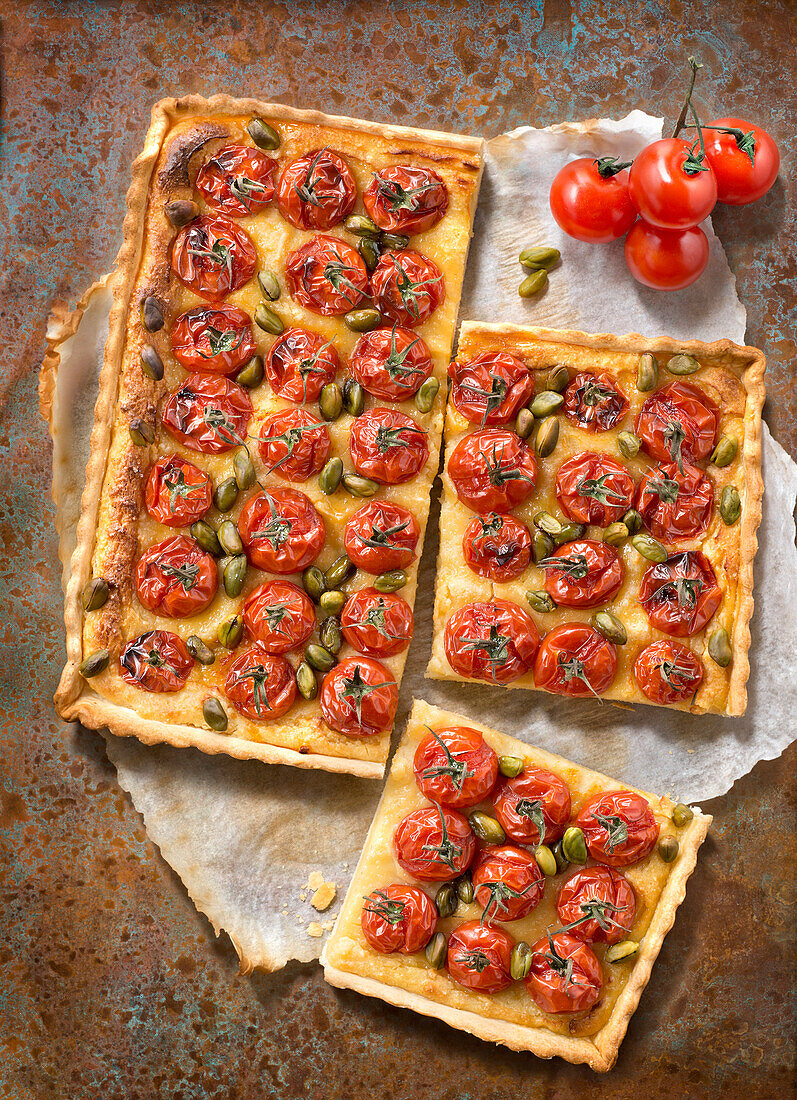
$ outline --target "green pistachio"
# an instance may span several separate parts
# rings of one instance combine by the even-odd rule
[[[83,660],[79,667],[80,674],[83,678],[88,679],[97,675],[103,672],[107,669],[109,663],[110,655],[108,649],[101,649],[90,654]]]
[[[282,140],[279,132],[259,117],[253,117],[247,125],[247,130],[255,145],[261,149],[267,151],[272,151],[279,148]]]
[[[228,649],[233,649],[240,643],[243,633],[243,618],[239,615],[235,615],[219,625],[217,633],[218,639],[222,646]]]
[[[131,441],[137,446],[142,447],[146,447],[152,444],[155,439],[155,430],[150,424],[138,418],[134,418],[129,423],[129,433]]]
[[[83,607],[86,612],[93,612],[103,607],[106,603],[109,597],[110,587],[107,581],[104,577],[98,576],[91,579],[85,587],[82,594],[82,603]]]
[[[446,882],[439,887],[435,895],[435,902],[440,918],[445,918],[453,915],[456,911],[458,903],[458,898],[455,886],[451,882]]]
[[[651,352],[646,352],[640,356],[637,367],[637,374],[636,387],[638,391],[643,393],[652,391],[656,387],[658,380],[658,365],[655,357]]]
[[[382,320],[382,316],[378,310],[371,308],[365,308],[348,311],[344,316],[344,320],[348,328],[353,332],[362,333],[371,331],[379,326]]]
[[[547,273],[543,268],[532,273],[523,280],[518,289],[518,293],[520,297],[526,299],[530,298],[544,290],[548,282],[548,278]]]
[[[316,698],[318,694],[318,682],[313,668],[305,660],[298,665],[296,672],[296,681],[298,690],[302,697],[307,700],[312,700]]]
[[[409,243],[409,237],[405,235],[386,232],[382,234],[381,242],[384,248],[390,250],[401,250],[406,249]]]
[[[219,527],[217,533],[218,540],[225,553],[229,555],[238,555],[242,554],[244,549],[242,541],[236,525],[232,520],[225,520]]]
[[[586,525],[572,522],[564,522],[559,533],[553,536],[555,542],[558,547],[569,542],[583,538],[586,532]]]
[[[336,615],[331,615],[323,620],[319,628],[319,639],[323,647],[335,656],[343,646],[343,638],[340,620]]]
[[[667,835],[660,838],[658,845],[658,852],[664,863],[672,863],[677,857],[679,853],[679,842],[675,836]]]
[[[728,633],[725,628],[720,627],[713,631],[709,639],[708,646],[708,652],[715,664],[723,668],[727,667],[732,661],[732,649]]]
[[[710,462],[718,468],[722,468],[728,466],[734,459],[738,452],[738,440],[735,436],[723,435],[718,442],[710,458]]]
[[[580,828],[572,826],[566,830],[562,840],[562,847],[563,853],[568,862],[582,864],[586,862],[588,855],[584,834]]]
[[[537,394],[530,406],[530,410],[535,418],[542,419],[560,410],[564,403],[564,398],[562,394],[551,390],[546,390]]]
[[[161,357],[155,348],[150,344],[144,344],[140,351],[140,360],[142,369],[147,376],[154,381],[159,381],[163,379],[164,375],[164,366]]]
[[[284,323],[277,313],[262,302],[257,308],[254,315],[254,321],[261,329],[268,333],[275,335],[280,335],[284,330]]]
[[[647,559],[654,562],[659,563],[666,561],[668,555],[666,550],[663,545],[651,536],[644,533],[635,534],[631,539],[631,544],[638,553]]]
[[[319,404],[321,414],[324,420],[330,422],[336,420],[341,414],[343,410],[343,396],[340,386],[335,383],[327,383],[322,389],[320,393]]]
[[[304,571],[302,577],[303,587],[314,603],[318,603],[322,595],[326,590],[326,584],[323,572],[317,566],[311,566]]]
[[[351,214],[344,221],[344,226],[349,232],[362,237],[378,238],[381,233],[380,229],[371,218],[366,215],[360,214]]]
[[[606,544],[616,548],[622,545],[628,539],[630,532],[626,524],[622,522],[615,522],[604,529],[602,539]]]
[[[365,265],[367,271],[373,272],[377,266],[381,257],[381,249],[378,239],[363,236],[357,241],[356,248]]]
[[[488,844],[503,844],[506,839],[506,834],[497,819],[481,811],[473,811],[468,818],[471,828],[477,837]]]
[[[558,873],[562,873],[570,864],[564,853],[562,838],[553,846],[553,849],[552,849],[556,863]]]
[[[142,323],[146,331],[150,333],[154,333],[161,330],[165,323],[163,303],[159,299],[152,295],[148,295],[143,299],[141,309]]]
[[[635,433],[626,430],[619,433],[617,439],[619,449],[623,456],[627,458],[633,458],[638,454],[641,446],[641,440]]]
[[[226,478],[217,484],[213,494],[213,503],[219,512],[226,513],[233,507],[237,499],[239,490],[235,476],[231,476]]]
[[[510,960],[510,974],[513,980],[517,981],[521,981],[529,974],[533,960],[533,954],[530,945],[522,940],[515,943],[511,951]]]
[[[191,635],[186,642],[186,646],[190,654],[201,664],[205,666],[211,666],[215,661],[215,655],[211,650],[198,635]]]
[[[241,448],[235,452],[233,463],[235,477],[239,490],[243,491],[251,487],[256,482],[256,472],[250,454],[246,448]]]
[[[552,415],[540,421],[535,438],[535,451],[540,458],[545,458],[551,455],[557,445],[560,427],[558,418]]]
[[[225,709],[218,698],[212,696],[205,699],[203,703],[203,716],[206,723],[212,730],[219,732],[225,732],[228,727],[228,717]]]
[[[604,958],[607,962],[612,964],[620,962],[632,957],[638,952],[639,945],[636,941],[628,940],[624,940],[607,948]]]
[[[268,269],[264,269],[258,275],[258,282],[263,296],[268,300],[273,302],[279,300],[281,294],[281,290],[279,282],[275,273]]]
[[[556,860],[551,848],[545,845],[539,845],[534,853],[537,863],[544,875],[548,877],[554,877],[557,873],[558,869]]]
[[[522,757],[510,756],[499,756],[498,760],[499,772],[506,777],[513,778],[519,776],[523,771],[526,763]]]
[[[559,520],[546,511],[540,511],[535,514],[533,518],[534,526],[548,534],[553,538],[561,532],[562,526]]]
[[[622,520],[631,535],[635,534],[641,530],[642,522],[642,518],[639,512],[631,508],[623,517]]]
[[[358,417],[363,413],[365,405],[365,392],[362,386],[352,378],[348,378],[344,384],[343,391],[343,405],[345,410],[353,417]]]
[[[325,572],[325,585],[327,589],[338,588],[354,575],[356,568],[347,555],[344,554],[337,558]]]
[[[455,882],[458,898],[463,904],[467,905],[473,903],[474,893],[471,871],[466,871]]]
[[[306,647],[305,654],[305,659],[310,667],[322,672],[328,672],[336,663],[335,656],[319,644],[311,643]]]
[[[616,645],[626,645],[628,638],[625,626],[618,618],[608,611],[602,610],[592,615],[590,622],[594,629],[606,639]]]
[[[541,614],[549,613],[555,610],[557,605],[547,591],[537,590],[525,592],[525,597],[531,608],[535,611]]]
[[[741,502],[739,493],[737,489],[734,485],[726,485],[723,490],[720,499],[719,510],[724,523],[729,526],[734,525],[738,520],[741,514]]]
[[[672,815],[673,824],[678,828],[682,828],[693,820],[694,814],[690,807],[684,804],[680,803],[673,808]]]
[[[319,474],[319,488],[324,495],[329,496],[333,495],[339,487],[341,482],[343,471],[343,465],[342,460],[336,456],[329,459]]]
[[[223,583],[226,594],[231,598],[235,598],[241,593],[247,573],[248,562],[245,555],[241,554],[230,558],[224,568],[223,575]]]
[[[224,553],[216,531],[210,524],[203,520],[199,520],[190,526],[190,534],[200,546],[204,550],[213,556],[218,558],[222,557]]]
[[[521,408],[518,413],[515,424],[515,433],[522,439],[528,439],[534,430],[536,425],[535,419],[530,409],[526,408]]]
[[[445,935],[441,932],[436,932],[429,941],[425,949],[425,957],[430,966],[437,970],[441,969],[445,963],[447,955],[447,940]]]
[[[342,478],[343,486],[350,495],[362,498],[368,498],[374,496],[380,489],[380,484],[372,479],[358,475],[346,473]]]
[[[568,368],[563,364],[554,364],[549,371],[546,382],[546,387],[548,390],[561,393],[565,390],[569,383],[570,379]]]
[[[672,374],[678,376],[690,375],[696,372],[700,367],[698,360],[693,356],[688,354],[676,354],[669,359],[666,365],[667,371]]]
[[[555,547],[553,539],[542,530],[535,529],[532,535],[532,553],[535,563],[538,563],[552,553]]]
[[[440,382],[433,376],[425,380],[417,392],[414,399],[415,405],[418,411],[425,414],[431,411],[440,388]]]
[[[395,592],[405,586],[407,582],[407,575],[404,570],[398,569],[378,575],[374,581],[374,587],[380,592],[385,594]]]
[[[247,389],[255,389],[262,383],[264,376],[264,367],[262,357],[257,354],[250,359],[248,363],[241,368],[235,376],[235,380],[237,384]]]
[[[346,602],[347,597],[344,593],[338,590],[330,590],[322,593],[318,602],[320,610],[324,615],[331,616],[336,616],[340,614]]]
[[[532,271],[543,269],[549,270],[559,262],[561,257],[560,251],[553,247],[532,247],[522,251],[519,256],[519,261],[521,265]]]

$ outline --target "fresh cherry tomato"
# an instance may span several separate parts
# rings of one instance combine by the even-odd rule
[[[304,408],[282,410],[263,421],[258,439],[259,454],[268,472],[273,472],[285,480],[302,482],[321,470],[328,459],[331,447],[329,432],[325,423]]]
[[[397,594],[383,594],[374,588],[367,587],[359,590],[348,597],[341,615],[341,625],[344,637],[352,647],[369,656],[383,657],[392,656],[407,649],[413,636],[414,618],[412,609],[405,599]]]
[[[690,636],[703,629],[712,617],[722,601],[722,593],[710,562],[700,551],[685,551],[671,555],[664,563],[655,563],[646,569],[640,587],[639,600],[652,625],[665,633],[680,637]]]
[[[398,824],[393,835],[393,843],[396,859],[404,871],[421,881],[452,881],[470,866],[476,853],[476,840],[467,818],[458,812],[434,805],[420,808],[405,816]]]
[[[553,629],[543,638],[534,665],[534,677],[536,686],[553,693],[578,697],[592,696],[597,697],[609,687],[614,679],[617,667],[617,651],[615,646],[586,623],[571,622],[561,624]]]
[[[148,610],[170,617],[189,617],[205,609],[212,601],[216,593],[218,583],[217,566],[211,555],[203,551],[195,541],[182,535],[174,535],[168,539],[153,545],[140,556],[136,567],[135,582],[138,599]]]
[[[628,269],[638,282],[653,289],[672,291],[683,289],[696,281],[706,268],[709,256],[709,245],[705,232],[698,226],[683,230],[660,229],[639,219],[628,233],[625,244],[625,258]]]
[[[605,543],[591,540],[577,540],[560,546],[549,556],[537,563],[545,573],[544,586],[557,605],[571,607],[588,608],[607,602],[617,593],[623,582],[625,571],[623,563],[615,549]]]
[[[542,938],[531,946],[532,958],[531,968],[525,980],[526,989],[538,1007],[550,1014],[581,1012],[592,1007],[599,998],[603,985],[603,975],[600,963],[591,948],[570,933],[558,932]]]
[[[367,411],[353,421],[350,431],[349,449],[354,467],[358,474],[388,485],[400,484],[415,478],[427,462],[429,450],[425,431],[412,418],[397,410],[388,408],[375,408]]]
[[[600,452],[583,451],[576,454],[562,464],[557,471],[555,486],[556,495],[563,510],[569,519],[589,525],[605,527],[619,520],[632,506],[635,488],[634,481],[627,469],[610,455]]]
[[[320,705],[323,718],[330,728],[348,736],[361,737],[389,731],[393,725],[398,701],[398,688],[394,677],[380,662],[367,657],[351,657],[343,660],[324,677],[320,697]]]
[[[486,924],[497,922],[510,922],[526,916],[536,908],[543,895],[545,884],[545,878],[534,856],[529,852],[512,845],[490,845],[480,852],[473,869],[473,883],[475,900],[483,907],[482,922]]]
[[[178,280],[191,291],[213,302],[219,301],[248,282],[254,276],[257,266],[257,251],[253,240],[245,230],[227,217],[200,215],[182,229],[173,242],[171,252],[171,265]]]
[[[579,427],[590,432],[598,432],[610,430],[624,417],[629,407],[628,400],[608,375],[601,373],[595,374],[583,372],[573,377],[564,391],[564,401],[563,410],[569,419]]]
[[[513,981],[510,970],[512,952],[516,941],[503,929],[490,926],[475,920],[462,922],[454,931],[449,938],[446,964],[450,977],[464,988],[483,993],[496,993],[509,987]]]
[[[461,676],[503,684],[514,681],[531,670],[539,644],[539,633],[533,620],[527,612],[517,605],[505,600],[495,599],[490,602],[470,603],[454,613],[446,624],[444,638],[445,653],[452,669]]]
[[[715,446],[719,421],[719,412],[715,403],[702,391],[688,382],[675,381],[651,394],[644,402],[635,422],[635,431],[642,442],[642,449],[658,462],[674,462],[681,468],[684,462],[694,463],[709,457]]]
[[[205,371],[227,375],[234,373],[257,353],[257,347],[252,334],[251,319],[248,313],[236,307],[228,306],[216,309],[197,307],[180,316],[176,322],[171,335],[172,350],[175,358],[188,371]]]
[[[194,665],[194,661],[181,638],[171,632],[163,630],[155,630],[145,632],[125,645],[120,654],[120,670],[122,678],[127,683],[150,692],[175,692],[183,687]]]
[[[430,169],[398,164],[389,166],[374,172],[372,180],[363,193],[363,202],[370,217],[383,231],[410,235],[425,232],[440,221],[448,207],[448,192],[445,184],[439,175]]]
[[[679,138],[664,138],[650,144],[636,156],[629,173],[629,192],[636,209],[647,224],[666,229],[685,229],[696,226],[710,214],[717,201],[717,183],[710,164],[702,158],[694,143]]]
[[[304,570],[316,559],[325,542],[325,529],[321,517],[308,497],[299,490],[282,489],[269,492],[264,490],[249,498],[243,506],[238,519],[238,529],[249,559],[255,567],[279,574],[288,574]]]
[[[196,187],[202,194],[208,206],[216,212],[226,214],[231,217],[243,217],[260,213],[274,197],[277,160],[250,146],[231,144],[222,148],[202,165],[196,177]]]
[[[371,286],[374,305],[386,320],[411,329],[425,322],[445,300],[445,284],[443,275],[432,261],[415,250],[408,249],[387,252],[383,254],[371,276]]]
[[[493,797],[494,811],[508,838],[522,844],[533,846],[542,844],[551,845],[563,835],[570,817],[571,799],[567,785],[560,776],[546,769],[527,764],[518,776],[501,780]]]
[[[173,454],[159,458],[149,471],[145,493],[146,508],[152,518],[169,527],[187,527],[205,515],[212,503],[212,485],[209,476],[186,459]]]
[[[740,118],[719,118],[703,126],[703,134],[707,159],[710,163],[716,179],[718,201],[726,204],[743,205],[756,201],[769,191],[778,176],[780,160],[778,148],[770,134],[762,128]],[[738,133],[725,133],[721,128],[731,129]]]
[[[498,776],[498,757],[479,731],[465,726],[452,726],[434,730],[429,727],[429,734],[421,740],[415,752],[413,769],[417,785],[426,798],[447,808],[460,809],[471,807],[488,798],[494,787]]]
[[[432,372],[433,364],[428,347],[421,338],[407,329],[394,325],[392,329],[380,328],[364,334],[358,340],[349,359],[348,366],[357,382],[370,394],[380,400],[393,401],[403,401],[412,397]]]
[[[472,423],[479,423],[481,427],[496,425],[513,419],[534,393],[534,378],[525,363],[510,354],[498,352],[485,352],[466,362],[454,361],[449,365],[448,373],[452,382],[451,399],[456,409]]]
[[[655,703],[662,705],[684,702],[693,697],[704,677],[704,668],[699,658],[687,646],[668,640],[659,640],[647,646],[638,656],[634,665],[634,675],[640,689],[646,697]]]
[[[616,943],[623,939],[633,926],[636,910],[636,897],[632,886],[625,876],[613,868],[600,865],[577,870],[561,885],[556,902],[558,915],[567,933],[584,942],[611,944]]]
[[[574,823],[583,831],[590,856],[597,862],[616,867],[625,867],[638,862],[647,856],[654,848],[659,834],[659,827],[647,801],[643,796],[632,791],[620,790],[595,794],[584,804]]]
[[[299,304],[315,313],[325,316],[334,316],[346,313],[359,305],[368,289],[368,273],[363,260],[353,247],[334,237],[319,234],[288,255],[285,270],[286,280],[290,293]]]
[[[344,536],[344,547],[349,558],[359,568],[374,574],[405,568],[416,558],[420,528],[413,514],[403,506],[382,500],[372,500],[362,506],[347,520]]]
[[[339,357],[332,341],[325,341],[321,335],[299,328],[291,328],[278,337],[267,354],[264,365],[267,378],[271,387],[279,396],[296,403],[312,402],[317,400],[324,385],[333,380],[340,367]]]
[[[300,229],[328,229],[342,221],[353,209],[356,199],[356,183],[347,163],[339,153],[325,147],[307,153],[289,163],[282,172],[277,191],[277,204],[282,216],[293,225]]]
[[[473,511],[483,515],[494,511],[505,513],[523,503],[534,492],[537,476],[537,460],[531,448],[512,431],[505,429],[489,428],[479,430],[464,437],[457,443],[448,461],[448,475],[461,502]]]
[[[307,594],[295,584],[280,579],[259,585],[245,599],[242,611],[244,625],[249,635],[260,644],[264,651],[273,655],[281,655],[302,645],[309,639],[315,628],[315,608]]]
[[[671,542],[695,538],[707,527],[711,517],[713,502],[713,486],[711,480],[697,467],[685,464],[682,473],[676,463],[658,466],[646,472],[638,486],[636,508],[641,514],[644,525],[654,537],[664,542]]]
[[[388,954],[397,951],[404,954],[412,954],[423,950],[435,932],[438,916],[436,906],[429,896],[418,887],[401,884],[392,884],[372,891],[364,900],[361,916],[361,926],[365,937],[370,946],[379,953]]]
[[[637,213],[628,193],[628,163],[618,163],[617,158],[611,157],[596,159],[585,157],[569,162],[556,175],[551,186],[549,201],[551,212],[556,222],[565,233],[579,240],[595,243],[605,243],[623,237],[636,219]]]
[[[501,515],[495,512],[475,517],[468,526],[463,537],[463,554],[468,567],[478,575],[499,582],[512,580],[524,572],[531,559],[531,535],[528,528],[510,515]]]
[[[253,408],[248,393],[241,387],[222,376],[207,374],[190,374],[179,388],[171,392],[162,410],[162,423],[171,436],[191,450],[207,454],[221,454],[244,443]]]
[[[284,657],[270,654],[261,643],[256,642],[230,664],[225,681],[225,693],[236,709],[246,717],[257,721],[272,720],[280,717],[289,711],[296,697],[296,682],[293,669]]]

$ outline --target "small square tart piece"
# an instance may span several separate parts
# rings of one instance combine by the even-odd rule
[[[569,787],[572,823],[588,798],[606,792],[636,790],[547,752],[498,733],[481,724],[415,700],[405,733],[393,759],[384,791],[338,919],[321,957],[325,978],[332,985],[353,990],[440,1020],[456,1028],[515,1050],[527,1050],[543,1058],[558,1056],[601,1072],[611,1068],[665,937],[673,924],[712,818],[693,808],[690,820],[678,828],[673,821],[674,804],[669,798],[636,791],[648,803],[659,832],[658,843],[665,837],[678,839],[677,856],[666,864],[655,847],[644,859],[619,869],[633,888],[637,904],[632,925],[624,936],[640,944],[636,953],[617,962],[606,961],[606,944],[590,943],[600,966],[603,984],[597,1002],[585,1012],[548,1014],[534,1002],[523,981],[515,981],[497,993],[483,993],[460,985],[450,977],[446,968],[434,969],[422,949],[410,954],[376,952],[365,938],[360,921],[365,896],[391,884],[412,884],[433,899],[440,882],[417,882],[400,867],[394,854],[393,835],[398,823],[414,810],[431,806],[416,784],[412,766],[417,746],[430,732],[461,725],[479,731],[497,755],[521,758],[525,768],[537,767],[557,774]],[[532,912],[518,920],[493,924],[516,940],[530,944],[563,927],[555,905],[561,885],[580,867],[574,863],[552,877],[546,877],[543,896]],[[436,929],[448,938],[463,922],[479,922],[482,906],[460,902],[453,916],[438,919]],[[490,801],[460,811],[466,815],[477,809],[493,814]]]

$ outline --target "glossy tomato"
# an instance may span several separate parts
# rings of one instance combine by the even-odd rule
[[[606,431],[615,427],[628,411],[629,401],[607,374],[578,373],[571,380],[565,390],[563,410],[569,419],[579,427],[590,432]]]
[[[585,1011],[593,1006],[600,995],[603,985],[603,975],[600,963],[590,947],[570,933],[558,932],[542,938],[531,946],[532,958],[531,968],[525,980],[526,989],[536,1004],[544,1011],[551,1014],[569,1013]]]
[[[502,515],[493,512],[473,519],[466,529],[462,544],[465,561],[471,570],[478,575],[499,582],[509,581],[523,573],[531,559],[531,535],[528,528],[510,515]]]
[[[176,535],[152,546],[141,555],[136,566],[135,582],[138,599],[148,610],[170,617],[188,617],[205,609],[212,601],[216,593],[218,580],[216,563],[210,554],[203,551],[194,540],[181,535]]]
[[[420,325],[429,318],[445,299],[445,284],[443,275],[432,261],[417,251],[409,249],[385,252],[371,275],[371,286],[374,305],[384,317],[393,323],[410,328]]]
[[[291,328],[277,338],[267,354],[264,365],[268,381],[275,393],[288,400],[299,403],[317,400],[324,385],[333,380],[340,367],[339,357],[332,341],[325,341],[321,335],[299,328]]]
[[[186,459],[173,454],[159,458],[149,471],[145,493],[146,509],[153,518],[168,527],[187,527],[204,516],[212,503],[212,485],[209,476]]]
[[[704,669],[700,660],[692,650],[682,644],[666,640],[659,640],[649,645],[639,653],[634,665],[634,675],[640,689],[647,698],[656,703],[662,705],[685,702],[692,699],[704,677]]]
[[[508,922],[520,919],[534,910],[542,898],[545,885],[545,878],[535,858],[530,852],[512,845],[490,845],[481,851],[473,868],[473,883],[475,900],[483,907],[482,922],[486,924],[497,922]]]
[[[412,418],[397,410],[386,408],[376,408],[367,411],[353,421],[350,431],[349,449],[354,467],[358,474],[388,485],[401,484],[417,476],[427,461],[429,452],[425,431]]]
[[[252,334],[251,319],[248,313],[236,307],[228,306],[216,309],[198,307],[181,315],[175,323],[171,336],[172,351],[178,362],[188,371],[206,371],[227,375],[234,373],[250,360],[258,351]]]
[[[262,424],[257,438],[259,454],[267,471],[275,473],[286,480],[303,482],[321,470],[329,457],[331,442],[328,429],[325,423],[305,409],[297,408],[281,411],[267,418]]]
[[[120,655],[120,670],[122,678],[127,683],[150,692],[175,692],[183,687],[194,665],[194,661],[181,638],[171,632],[163,630],[155,630],[146,632],[125,644]]]
[[[621,941],[632,928],[636,911],[636,897],[632,886],[625,876],[613,868],[599,865],[576,870],[560,887],[556,902],[559,918],[565,926],[562,930],[585,942],[612,944]]]
[[[242,610],[244,625],[249,635],[260,644],[264,651],[273,655],[281,655],[302,645],[310,638],[315,627],[315,608],[307,594],[295,584],[281,579],[258,585],[245,599]]]
[[[250,146],[231,144],[222,148],[202,165],[196,177],[196,186],[212,210],[233,217],[243,217],[260,213],[274,197],[277,160]]]
[[[363,202],[370,217],[383,231],[410,235],[425,232],[440,221],[448,207],[448,191],[441,177],[432,170],[414,166],[397,164],[374,171],[372,180],[363,193]]]
[[[601,243],[613,241],[623,236],[637,218],[637,212],[628,193],[629,163],[620,163],[614,156],[597,159],[586,157],[569,162],[556,175],[551,186],[549,201],[551,212],[558,225],[570,236],[582,241]]]
[[[627,235],[625,245],[625,258],[628,269],[638,282],[653,289],[672,291],[683,289],[696,281],[706,268],[709,256],[709,245],[705,232],[698,226],[683,230],[660,229],[639,219]]]
[[[501,780],[493,797],[494,811],[507,836],[518,843],[535,846],[543,843],[550,846],[562,836],[570,817],[571,799],[567,785],[559,775],[548,770],[526,763],[523,770],[517,777]]]
[[[590,856],[597,862],[616,867],[625,867],[640,861],[654,849],[659,833],[659,827],[647,801],[643,796],[632,791],[620,790],[593,795],[584,804],[574,823],[583,831]]]
[[[459,675],[472,679],[481,679],[502,684],[512,682],[531,670],[539,644],[539,633],[533,620],[527,612],[517,605],[505,600],[495,599],[490,602],[480,602],[466,605],[452,615],[446,624],[444,636],[445,653],[451,667]]]
[[[388,731],[392,726],[398,702],[398,687],[395,679],[388,669],[377,661],[367,657],[351,657],[343,660],[324,677],[320,698],[322,716],[330,728],[348,736],[368,736]]]
[[[658,466],[646,472],[638,486],[636,508],[641,514],[644,525],[654,537],[664,542],[671,542],[696,538],[708,525],[711,518],[713,503],[713,486],[711,480],[697,467],[685,464],[682,473],[676,463]]]
[[[163,407],[161,415],[162,423],[171,436],[188,449],[207,454],[219,454],[244,444],[248,426],[253,411],[250,397],[244,389],[222,376],[207,374],[190,374],[178,389],[172,391]]]
[[[395,655],[407,649],[413,636],[414,620],[412,608],[400,595],[393,593],[382,594],[377,589],[368,587],[359,590],[348,597],[341,615],[341,626],[346,641],[355,649],[369,656],[384,657]]]
[[[202,215],[196,218],[181,230],[173,242],[171,252],[171,265],[178,280],[191,291],[213,302],[219,301],[248,282],[254,276],[257,266],[257,251],[253,240],[245,230],[227,217]]]
[[[544,586],[557,605],[584,608],[594,607],[609,600],[617,593],[623,582],[625,571],[623,563],[615,549],[605,543],[591,540],[577,540],[563,545],[538,563],[545,573]]]
[[[429,731],[416,748],[413,767],[416,783],[426,798],[447,808],[462,809],[474,806],[488,797],[495,786],[498,775],[498,757],[479,731],[465,726],[451,726]]]
[[[372,948],[382,954],[387,954],[397,951],[404,954],[412,954],[423,950],[435,932],[438,916],[436,906],[429,896],[418,887],[401,884],[392,884],[372,891],[364,900],[361,916],[361,926],[366,939]]]
[[[289,163],[285,168],[280,179],[277,191],[277,204],[282,216],[298,229],[327,229],[337,224],[351,212],[356,200],[356,184],[348,165],[340,153],[325,147],[305,154]]]
[[[228,669],[225,682],[225,693],[237,710],[246,717],[257,721],[272,720],[280,717],[289,711],[296,697],[296,684],[294,672],[290,664],[281,656],[271,655],[260,642],[256,642],[234,660]]]
[[[543,638],[534,665],[534,679],[537,687],[557,694],[582,697],[591,695],[597,697],[610,686],[614,679],[617,667],[617,651],[615,646],[586,623],[571,622],[562,624],[554,628]]]
[[[456,811],[433,805],[418,809],[403,818],[394,831],[393,844],[397,861],[406,872],[421,881],[449,881],[455,879],[470,866],[476,853],[476,839],[466,817]]]
[[[657,629],[674,636],[683,637],[692,635],[703,629],[715,613],[723,598],[711,562],[700,551],[684,551],[670,556],[665,562],[653,564],[645,570],[640,587],[639,600],[652,625]]]
[[[685,229],[696,226],[710,214],[717,201],[717,183],[711,167],[697,149],[697,145],[680,138],[664,138],[650,144],[637,154],[629,173],[629,194],[636,208],[647,224],[667,229]]]
[[[362,506],[347,520],[344,536],[344,547],[350,559],[357,567],[374,574],[405,568],[415,559],[420,528],[413,514],[403,506],[382,500],[372,500]]]
[[[556,495],[563,510],[569,519],[589,525],[604,527],[620,519],[632,506],[635,488],[633,478],[623,465],[607,453],[584,451],[576,454],[562,464],[557,471],[555,486]]]
[[[344,314],[359,305],[368,288],[368,272],[356,249],[335,237],[318,235],[290,253],[287,259],[285,271],[288,288],[295,300],[305,308],[324,317]]]
[[[460,501],[473,511],[483,515],[494,511],[505,513],[523,503],[534,491],[538,471],[536,458],[531,448],[512,431],[505,429],[489,428],[479,430],[463,437],[456,445],[448,461],[448,475]]]
[[[507,988],[512,984],[511,970],[511,954],[516,942],[506,931],[474,920],[464,922],[457,927],[449,938],[446,964],[450,977],[463,987],[483,993],[495,993]]]
[[[719,118],[703,127],[706,156],[716,177],[718,202],[735,205],[742,205],[756,201],[769,191],[778,176],[780,160],[778,148],[770,134],[762,128],[739,118]]]
[[[479,423],[481,427],[499,424],[513,419],[534,393],[534,378],[525,363],[510,354],[499,352],[485,352],[467,361],[454,361],[449,365],[448,372],[451,382],[451,399],[456,409],[472,423]]]
[[[349,359],[348,366],[357,382],[370,394],[380,400],[403,401],[412,397],[432,372],[433,364],[428,347],[421,338],[407,329],[394,325],[391,329],[380,328],[364,334],[358,340]]]
[[[719,412],[715,403],[704,392],[688,382],[675,381],[651,394],[644,402],[635,422],[635,431],[642,442],[642,449],[658,462],[675,462],[681,470],[685,461],[693,463],[709,457],[715,446],[719,421]]]
[[[325,542],[325,529],[321,517],[308,497],[299,490],[283,489],[270,492],[264,490],[249,498],[243,506],[238,519],[239,532],[249,559],[256,567],[278,574],[294,573],[305,569],[316,559]]]

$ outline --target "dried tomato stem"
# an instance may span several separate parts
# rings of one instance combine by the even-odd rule
[[[691,78],[686,98],[679,116],[672,136],[676,138],[684,127],[691,102],[691,97],[695,83],[698,69],[702,67],[692,55],[687,59],[691,69]]]

